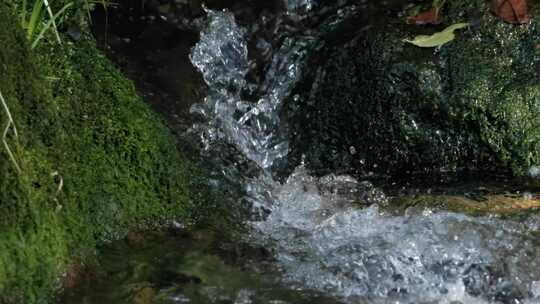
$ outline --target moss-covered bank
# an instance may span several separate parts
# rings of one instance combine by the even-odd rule
[[[0,5],[0,90],[12,115],[18,132],[18,136],[10,129],[5,140],[15,157],[16,163],[11,160],[3,143],[0,149],[0,303],[43,303],[49,301],[54,291],[61,283],[60,278],[72,262],[91,254],[98,243],[121,235],[130,228],[163,223],[171,219],[190,219],[197,198],[191,189],[192,184],[198,180],[191,165],[176,151],[174,139],[161,121],[137,95],[131,82],[125,79],[96,48],[92,38],[84,36],[75,43],[65,37],[62,45],[42,43],[37,50],[31,51],[14,13],[4,3]],[[0,109],[0,126],[2,132],[8,122],[6,110]]]

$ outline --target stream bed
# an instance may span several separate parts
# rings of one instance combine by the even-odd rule
[[[332,299],[316,291],[286,286],[279,280],[279,272],[273,264],[268,253],[263,249],[242,244],[229,242],[219,237],[219,233],[208,230],[176,231],[148,232],[140,234],[132,234],[125,240],[116,242],[101,248],[98,261],[99,267],[74,288],[66,291],[58,301],[63,304],[96,304],[100,303],[121,304],[166,304],[189,303],[197,304],[254,303],[287,303],[340,304],[337,300]]]

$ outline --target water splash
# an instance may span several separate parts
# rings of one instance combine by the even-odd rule
[[[311,11],[317,6],[317,2],[313,0],[284,0],[287,10],[290,13],[303,13]]]
[[[208,18],[208,24],[201,34],[200,42],[194,47],[190,59],[203,75],[205,81],[211,89],[225,95],[230,92],[234,93],[238,93],[245,84],[244,78],[248,70],[247,45],[244,39],[245,32],[236,25],[233,14],[207,10]]]
[[[267,220],[253,223],[259,234],[255,239],[275,248],[277,257],[292,282],[302,282],[307,286],[350,299],[380,301],[430,302],[449,303],[456,300],[465,303],[519,303],[515,301],[533,297],[540,302],[537,291],[540,277],[540,242],[530,235],[540,232],[537,218],[524,223],[500,220],[493,218],[476,218],[449,212],[433,212],[429,210],[410,210],[402,216],[389,215],[381,211],[379,206],[384,200],[380,193],[359,199],[366,201],[379,197],[372,206],[362,209],[348,201],[340,204],[336,202],[336,197],[320,190],[328,186],[328,178],[314,179],[301,166],[285,183],[273,189],[274,202]],[[347,188],[357,190],[358,183],[347,179]]]
[[[287,280],[321,290],[354,303],[516,303],[540,303],[540,241],[532,236],[540,233],[540,220],[534,217],[523,223],[486,217],[476,218],[454,213],[412,209],[399,216],[385,214],[379,206],[388,204],[384,194],[367,182],[360,182],[349,176],[328,175],[322,178],[312,177],[302,165],[282,184],[272,178],[272,165],[287,155],[288,145],[279,116],[282,104],[299,78],[313,38],[300,36],[285,38],[269,64],[264,82],[258,88],[261,97],[254,103],[242,99],[242,92],[254,87],[246,79],[250,64],[244,30],[237,25],[231,13],[208,11],[208,24],[191,56],[192,62],[201,72],[210,89],[204,103],[194,107],[192,111],[204,117],[208,121],[195,127],[207,150],[218,149],[216,143],[225,142],[232,145],[244,156],[263,169],[253,176],[239,176],[252,207],[260,211],[250,224],[253,229],[253,242],[260,243],[272,248]],[[297,4],[314,2],[290,0],[288,8],[294,10]]]
[[[236,24],[233,15],[228,12],[207,11],[209,24],[201,34],[201,40],[192,51],[191,60],[203,75],[205,81],[209,87],[209,93],[204,103],[193,107],[191,111],[205,117],[208,123],[198,127],[206,149],[211,149],[212,143],[218,140],[226,141],[232,144],[243,154],[263,169],[270,168],[276,160],[283,158],[288,152],[288,143],[282,134],[279,112],[283,101],[300,75],[302,59],[310,42],[309,38],[295,40],[287,38],[273,58],[265,81],[262,85],[264,93],[255,104],[242,99],[242,90],[249,90],[250,85],[245,79],[248,69],[247,44],[244,37],[245,31]]]

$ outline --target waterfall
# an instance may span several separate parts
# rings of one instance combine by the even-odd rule
[[[204,102],[193,107],[192,112],[203,117],[206,122],[195,125],[193,131],[200,135],[204,150],[220,149],[223,143],[234,146],[235,151],[259,167],[258,173],[239,177],[253,208],[266,208],[267,216],[250,220],[251,241],[271,248],[284,273],[284,281],[320,290],[352,303],[521,303],[540,303],[540,242],[532,236],[540,231],[540,218],[533,216],[523,222],[486,217],[473,217],[455,213],[412,208],[400,215],[387,214],[381,206],[389,203],[384,194],[368,182],[358,181],[347,175],[312,176],[302,164],[282,183],[272,177],[275,163],[286,158],[289,147],[284,127],[279,114],[285,98],[291,98],[291,90],[302,74],[310,48],[315,38],[298,34],[286,37],[271,58],[262,84],[251,83],[247,80],[250,64],[248,54],[247,31],[237,24],[232,13],[225,11],[208,11],[207,24],[191,54],[192,62],[202,74],[210,90]],[[287,8],[292,11],[314,9],[314,2],[287,0]],[[244,92],[261,91],[256,101],[244,100]],[[235,164],[223,166],[224,173]]]

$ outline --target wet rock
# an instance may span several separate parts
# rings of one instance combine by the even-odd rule
[[[336,205],[345,207],[349,205],[366,206],[375,204],[382,205],[386,205],[388,200],[385,194],[371,183],[367,181],[360,182],[350,176],[337,176],[333,174],[322,177],[319,179],[318,184],[320,194],[326,197]]]
[[[94,269],[88,265],[84,264],[81,260],[74,260],[69,266],[62,277],[61,282],[62,280],[62,287],[68,289],[74,288],[80,284],[87,279],[95,277],[96,274]]]
[[[454,41],[435,49],[423,49],[407,44],[401,40],[423,33],[434,33],[437,29],[406,25],[395,17],[385,17],[383,24],[367,24],[357,27],[356,32],[342,32],[338,29],[327,36],[322,49],[312,56],[309,66],[314,67],[305,73],[303,81],[295,88],[299,98],[291,98],[285,115],[289,121],[291,144],[291,161],[297,164],[304,154],[308,167],[322,174],[330,172],[345,172],[363,176],[399,176],[442,174],[475,170],[497,171],[525,175],[530,166],[540,161],[540,86],[537,80],[535,67],[540,58],[534,47],[540,38],[540,28],[537,22],[521,26],[505,24],[490,14],[484,1],[452,1],[447,7],[444,27],[456,22],[473,22],[473,26],[460,32]],[[339,35],[352,38],[340,40]]]
[[[540,211],[540,194],[537,190],[532,192],[526,191],[516,191],[512,192],[493,189],[483,191],[469,191],[462,193],[442,193],[438,194],[420,193],[412,195],[404,195],[392,197],[386,208],[388,211],[399,214],[407,210],[422,210],[426,209],[444,210],[478,216],[482,215],[517,216]]]
[[[144,245],[145,239],[143,232],[137,231],[131,231],[127,234],[126,239],[126,240],[129,246],[134,247],[139,247]]]
[[[202,280],[198,277],[180,273],[175,271],[162,271],[162,273],[160,273],[160,281],[161,285],[165,286],[169,286],[175,284],[179,285],[192,284],[201,284]]]
[[[133,297],[133,303],[136,304],[147,304],[154,303],[154,299],[157,294],[157,293],[153,288],[149,287],[145,287],[136,291],[135,295]]]

